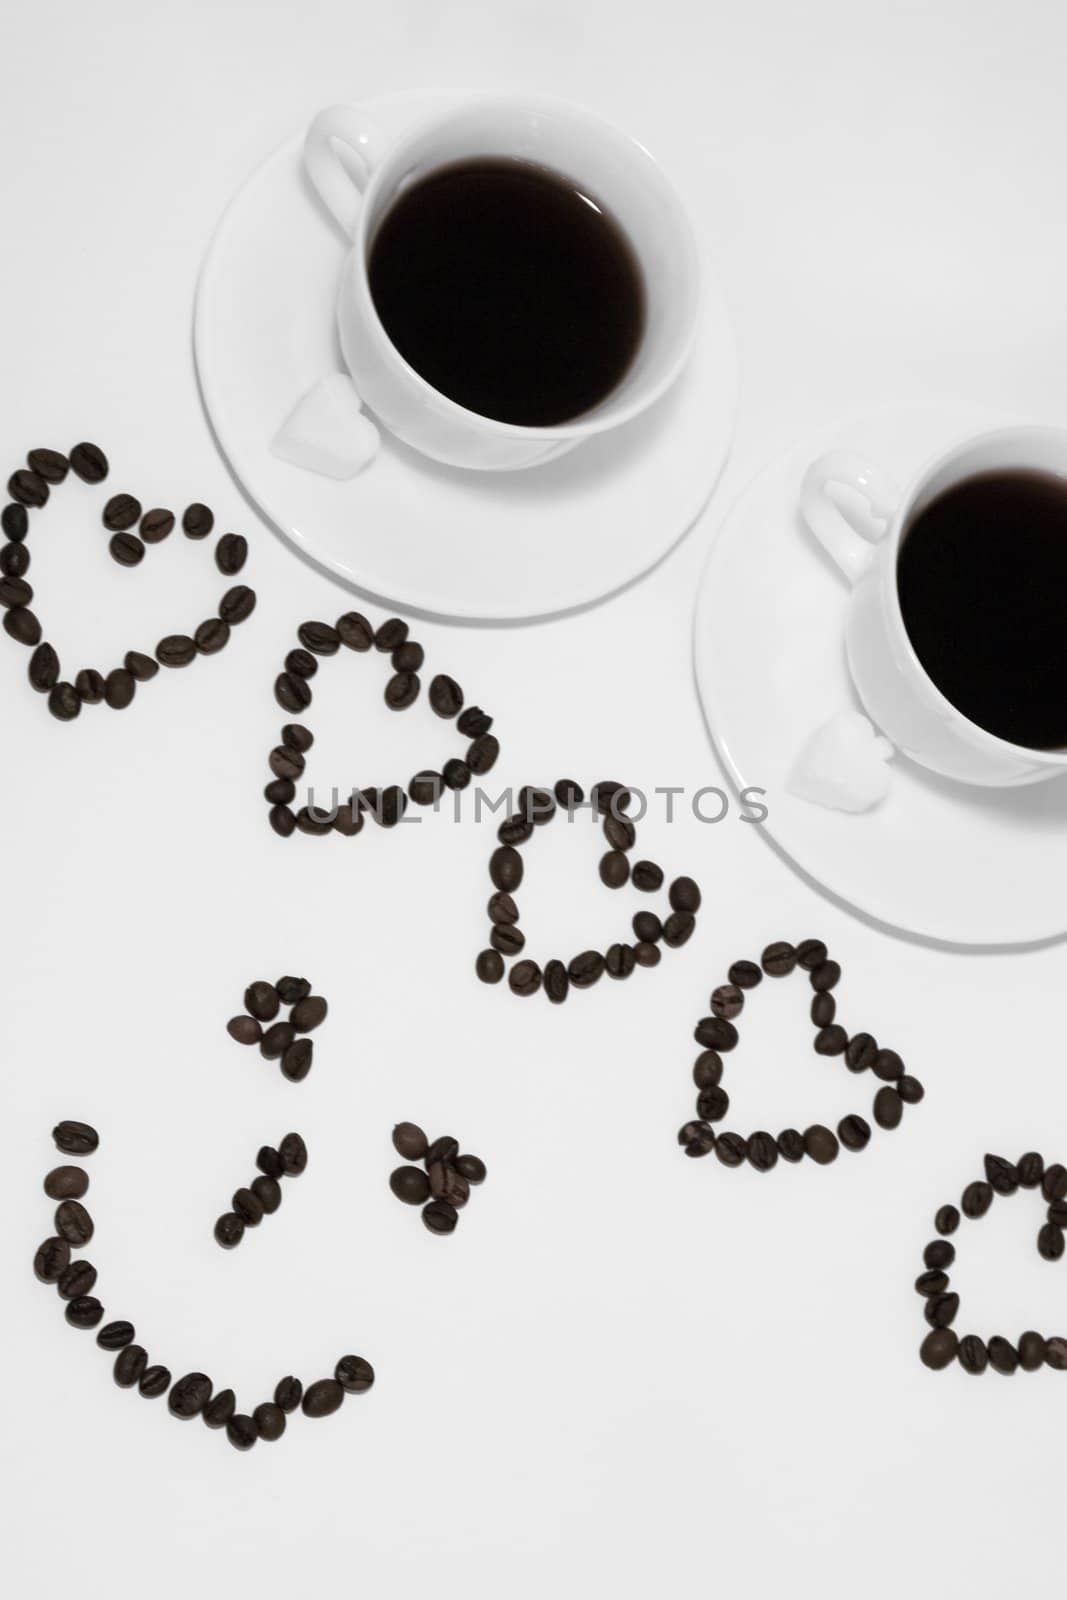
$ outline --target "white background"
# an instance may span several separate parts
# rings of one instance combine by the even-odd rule
[[[814,424],[933,390],[1056,421],[1066,417],[1064,8],[1050,0],[985,3],[482,3],[98,4],[8,11],[0,108],[4,226],[0,435],[11,467],[28,447],[97,437],[113,459],[112,483],[160,504],[203,498],[251,537],[259,609],[223,656],[155,681],[123,716],[98,709],[60,727],[24,683],[26,654],[3,637],[3,1164],[5,1575],[19,1597],[255,1592],[486,1597],[685,1590],[996,1594],[1054,1580],[1061,1567],[1063,1376],[930,1375],[917,1363],[922,1308],[911,1287],[935,1207],[979,1174],[984,1149],[1066,1156],[1062,947],[1018,956],[961,956],[900,942],[852,919],[797,880],[749,826],[649,819],[640,850],[701,880],[706,908],[693,942],[655,971],[572,998],[563,1012],[475,984],[492,828],[433,824],[347,841],[273,838],[259,793],[280,718],[269,687],[298,621],[344,611],[350,600],[260,526],[217,458],[199,406],[189,350],[194,275],[222,206],[250,169],[324,103],[414,85],[524,86],[582,100],[640,135],[668,163],[703,162],[705,214],[737,326],[744,386],[735,457],[708,516],[647,582],[593,612],[554,624],[492,632],[417,624],[430,658],[498,716],[502,782],[619,776],[644,787],[717,781],[690,678],[690,608],[717,519],[757,465]],[[814,933],[843,962],[842,1017],[896,1046],[927,1085],[927,1101],[861,1156],[759,1176],[681,1158],[673,1133],[691,1111],[691,1028],[732,958]],[[61,1115],[89,1118],[103,1135],[90,1169],[101,1296],[176,1373],[202,1367],[250,1409],[284,1372],[321,1376],[349,1349],[375,1362],[377,1387],[320,1424],[296,1416],[283,1442],[239,1457],[222,1438],[111,1385],[108,1360],[29,1272],[51,1211],[39,1183],[55,1159],[48,1130]],[[96,492],[68,483],[31,533],[39,608],[71,674],[210,614],[220,589],[206,550],[173,538],[132,575],[107,560]],[[811,1056],[803,981],[759,991],[727,1080],[742,1130],[866,1111],[872,1087]],[[1065,1330],[1067,1277],[1035,1255],[1041,1204],[1023,1195],[961,1234],[961,1331]],[[450,752],[443,728],[415,710],[399,723],[380,710],[381,661],[327,662],[314,709],[320,782],[395,781]],[[558,826],[529,853],[528,936],[539,957],[622,936],[633,904],[596,884],[592,839]],[[455,1134],[491,1168],[453,1238],[436,1240],[387,1193],[391,1124],[403,1117]],[[223,1032],[249,979],[304,971],[332,1004],[311,1078],[294,1087]],[[210,1226],[262,1143],[293,1127],[308,1138],[311,1163],[276,1215],[230,1256],[213,1245]]]

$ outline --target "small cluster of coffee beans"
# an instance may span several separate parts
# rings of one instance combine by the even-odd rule
[[[259,979],[248,986],[244,996],[246,1012],[231,1018],[226,1030],[237,1043],[248,1046],[257,1045],[266,1060],[278,1060],[282,1074],[291,1081],[298,1082],[307,1077],[313,1062],[313,1041],[305,1036],[324,1022],[328,1012],[328,1003],[323,997],[312,994],[310,983],[304,978],[283,976],[274,984]],[[289,1007],[288,1020],[277,1020],[282,1006]]]
[[[889,1131],[900,1125],[905,1105],[919,1103],[925,1094],[920,1082],[905,1072],[903,1061],[895,1051],[881,1048],[870,1033],[849,1034],[836,1020],[836,1001],[833,994],[842,973],[839,964],[829,958],[825,943],[810,938],[796,946],[779,941],[766,946],[759,964],[743,959],[730,966],[727,983],[716,988],[710,998],[711,1015],[698,1022],[693,1035],[702,1048],[692,1070],[697,1089],[696,1118],[679,1129],[678,1142],[689,1157],[702,1157],[713,1151],[724,1166],[737,1167],[746,1161],[759,1172],[770,1171],[780,1158],[794,1164],[806,1156],[817,1164],[826,1166],[837,1159],[841,1145],[854,1153],[867,1147],[872,1129],[864,1117],[854,1113],[841,1118],[836,1133],[822,1124],[811,1124],[804,1133],[789,1127],[776,1137],[760,1129],[746,1138],[732,1132],[715,1132],[712,1124],[723,1119],[731,1101],[721,1083],[724,1070],[722,1056],[735,1048],[740,1038],[735,1023],[745,1004],[745,992],[759,985],[764,975],[778,978],[790,975],[798,966],[807,971],[814,994],[810,1015],[815,1028],[814,1051],[825,1056],[843,1056],[850,1071],[860,1073],[870,1069],[883,1083],[874,1096],[873,1117],[878,1126]]]
[[[308,1154],[305,1142],[299,1134],[291,1132],[282,1139],[278,1147],[262,1146],[255,1160],[260,1172],[247,1187],[237,1188],[232,1197],[232,1210],[221,1215],[214,1225],[214,1238],[223,1249],[234,1249],[243,1239],[246,1227],[257,1227],[265,1215],[271,1215],[279,1209],[282,1199],[281,1178],[301,1175],[306,1170]]]
[[[1047,1205],[1046,1219],[1037,1236],[1037,1249],[1043,1260],[1058,1261],[1064,1254],[1067,1225],[1067,1167],[1058,1163],[1047,1165],[1039,1152],[1027,1152],[1016,1163],[989,1153],[984,1158],[985,1178],[971,1183],[963,1190],[959,1207],[951,1204],[940,1207],[934,1218],[938,1238],[926,1245],[923,1255],[924,1270],[915,1281],[915,1289],[925,1302],[925,1317],[930,1329],[920,1346],[920,1359],[931,1370],[943,1370],[956,1361],[967,1374],[980,1375],[990,1368],[1003,1376],[1046,1366],[1058,1371],[1067,1370],[1067,1336],[1046,1337],[1032,1330],[1024,1332],[1015,1344],[998,1334],[987,1341],[975,1334],[958,1336],[953,1327],[960,1308],[960,1296],[951,1290],[948,1269],[955,1261],[955,1248],[949,1241],[963,1216],[975,1220],[987,1215],[995,1196],[1009,1196],[1021,1189],[1040,1190]]]
[[[231,628],[249,617],[256,606],[255,592],[243,584],[230,588],[222,598],[216,615],[203,622],[192,635],[172,634],[159,641],[153,656],[130,649],[120,665],[106,674],[87,668],[79,671],[72,682],[61,679],[61,662],[54,645],[44,640],[42,626],[30,607],[34,592],[25,577],[31,561],[26,544],[29,510],[45,506],[52,486],[63,483],[71,470],[86,483],[96,485],[108,477],[109,463],[100,447],[87,442],[76,445],[68,456],[51,449],[30,450],[26,467],[14,471],[7,485],[11,500],[0,516],[6,542],[0,553],[0,606],[4,611],[4,628],[10,637],[32,649],[28,672],[31,687],[48,697],[49,710],[59,721],[70,722],[78,716],[83,705],[103,703],[118,711],[132,704],[138,685],[155,677],[161,667],[185,667],[199,655],[214,655],[228,643]],[[144,511],[136,497],[122,492],[110,498],[103,511],[104,524],[112,534],[110,548],[113,558],[124,566],[136,566],[144,556],[146,543],[160,543],[176,525],[173,513],[160,507]],[[234,576],[244,567],[248,546],[243,536],[227,533],[216,543],[215,562],[224,576]],[[189,539],[200,540],[211,532],[215,518],[208,507],[194,502],[183,513],[182,526]]]
[[[471,1187],[480,1185],[486,1178],[486,1167],[479,1157],[461,1153],[458,1142],[452,1136],[443,1136],[431,1142],[421,1128],[410,1122],[401,1122],[394,1128],[392,1136],[394,1148],[409,1163],[421,1161],[424,1166],[406,1165],[396,1168],[390,1176],[389,1183],[394,1196],[406,1204],[422,1207],[422,1220],[429,1231],[435,1234],[450,1234],[457,1226],[459,1212],[468,1202]]]
[[[435,805],[445,788],[460,790],[491,770],[499,756],[499,743],[490,730],[493,719],[476,705],[465,709],[463,691],[453,678],[440,674],[431,680],[427,694],[432,710],[444,720],[457,719],[458,732],[469,741],[464,756],[447,761],[440,772],[422,770],[412,778],[406,790],[396,785],[383,788],[354,789],[348,801],[328,811],[308,805],[292,809],[313,736],[302,724],[289,724],[282,732],[282,741],[269,755],[272,778],[264,790],[272,829],[285,839],[297,830],[313,836],[339,835],[354,836],[363,828],[365,812],[386,829],[395,826],[405,814],[410,799],[419,805]],[[301,715],[312,702],[311,680],[318,671],[319,658],[338,654],[342,646],[359,654],[373,650],[389,656],[393,671],[383,691],[387,707],[398,712],[416,703],[422,687],[419,671],[424,661],[424,648],[409,636],[408,623],[391,617],[375,630],[364,615],[350,611],[331,624],[315,620],[304,622],[297,631],[298,646],[288,653],[274,687],[276,702],[290,715]]]
[[[146,1348],[135,1342],[136,1330],[131,1321],[115,1320],[101,1325],[105,1309],[93,1293],[98,1272],[87,1260],[71,1260],[71,1250],[84,1248],[94,1235],[93,1222],[81,1202],[90,1187],[87,1172],[78,1165],[62,1165],[49,1172],[43,1184],[49,1198],[58,1202],[55,1217],[55,1234],[42,1242],[34,1257],[34,1271],[41,1283],[56,1285],[69,1325],[79,1329],[97,1329],[96,1344],[115,1356],[113,1375],[118,1388],[136,1388],[143,1398],[156,1399],[168,1394],[168,1413],[184,1422],[201,1415],[208,1428],[225,1431],[230,1443],[240,1451],[250,1450],[257,1440],[276,1441],[286,1431],[287,1416],[299,1407],[308,1418],[326,1417],[339,1409],[348,1393],[365,1393],[374,1383],[374,1369],[365,1358],[351,1354],[340,1357],[332,1377],[315,1381],[305,1389],[298,1377],[286,1376],[276,1385],[272,1400],[256,1406],[250,1414],[238,1413],[234,1389],[215,1390],[211,1378],[201,1372],[190,1372],[173,1381],[170,1369],[150,1360]],[[98,1149],[97,1131],[81,1121],[63,1121],[52,1131],[55,1144],[62,1154],[84,1156]],[[271,1156],[277,1158],[286,1172],[304,1170],[307,1153],[298,1135],[289,1135]],[[267,1152],[260,1151],[260,1166]]]
[[[632,921],[634,942],[612,943],[604,953],[589,948],[566,962],[553,958],[543,966],[528,958],[516,960],[508,973],[509,988],[519,997],[528,997],[543,989],[551,1003],[562,1004],[572,989],[589,989],[605,974],[617,980],[628,978],[637,967],[655,967],[661,959],[660,944],[677,949],[691,938],[701,900],[700,889],[690,877],[679,877],[670,885],[668,896],[671,910],[664,921],[650,911],[637,912]],[[494,891],[488,902],[490,946],[479,953],[475,965],[477,977],[486,984],[498,984],[505,975],[505,958],[516,958],[526,945],[514,896],[525,876],[520,847],[532,837],[535,827],[547,824],[561,811],[572,814],[587,804],[582,788],[571,779],[561,779],[551,791],[527,786],[519,791],[516,812],[501,823],[497,832],[498,846],[490,858],[489,873]],[[635,824],[624,815],[632,797],[623,785],[611,781],[595,784],[588,803],[600,818],[608,849],[599,862],[599,877],[605,886],[615,890],[630,882],[641,891],[655,893],[664,885],[664,871],[652,861],[640,860],[631,865],[630,854],[636,842]]]

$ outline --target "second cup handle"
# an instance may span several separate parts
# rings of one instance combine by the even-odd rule
[[[346,105],[338,105],[322,110],[308,128],[304,143],[304,163],[310,179],[322,200],[349,239],[355,237],[362,208],[362,194],[383,152],[383,142],[360,108]],[[341,161],[335,146],[341,143],[356,156],[360,172],[355,177]]]
[[[836,451],[823,456],[808,468],[801,487],[800,510],[805,522],[851,584],[856,582],[868,566],[876,544],[887,532],[900,501],[900,494],[893,481],[866,459],[850,452]],[[841,507],[833,493],[835,487],[848,489],[866,505],[864,511]]]

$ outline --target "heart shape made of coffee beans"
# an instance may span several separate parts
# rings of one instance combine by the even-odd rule
[[[367,813],[382,827],[391,828],[403,818],[410,800],[421,806],[435,805],[445,789],[461,790],[496,765],[500,743],[490,731],[493,719],[478,706],[464,707],[464,694],[457,681],[442,673],[431,680],[427,697],[434,713],[443,720],[456,720],[457,729],[467,742],[464,753],[446,762],[441,771],[420,770],[406,787],[353,789],[349,799],[339,804],[335,790],[330,808],[315,807],[310,791],[307,803],[293,811],[298,783],[305,773],[305,757],[315,739],[303,723],[288,723],[281,729],[281,741],[268,756],[272,778],[264,790],[271,826],[280,837],[289,838],[296,830],[314,836],[359,834]],[[284,669],[274,684],[275,698],[284,711],[297,715],[309,708],[313,697],[311,685],[321,658],[338,655],[342,649],[364,655],[373,650],[388,657],[393,671],[383,690],[387,708],[399,712],[414,705],[422,693],[419,672],[426,658],[422,645],[409,637],[409,625],[400,618],[390,618],[375,630],[363,614],[349,611],[332,624],[312,619],[297,629],[298,645],[285,656]]]
[[[53,488],[64,483],[70,473],[90,485],[100,484],[109,476],[109,461],[99,446],[82,441],[67,454],[43,447],[29,451],[26,467],[15,470],[7,484],[11,500],[0,515],[5,542],[0,551],[0,604],[6,634],[32,651],[28,671],[31,687],[48,697],[48,708],[59,721],[74,721],[84,705],[103,703],[117,711],[130,706],[139,686],[157,675],[160,667],[187,667],[198,655],[216,655],[229,641],[231,628],[250,617],[257,601],[253,590],[244,585],[233,586],[224,594],[215,616],[202,622],[191,635],[171,634],[159,641],[152,656],[138,650],[128,650],[121,665],[105,673],[85,667],[70,681],[62,679],[60,658],[31,607],[35,594],[26,576],[31,564],[27,543],[30,511],[46,506]],[[144,559],[147,545],[160,543],[176,526],[175,514],[164,508],[145,509],[131,493],[117,493],[108,500],[103,511],[104,524],[111,534],[109,553],[121,565],[134,568]],[[227,532],[215,545],[215,563],[224,577],[235,577],[244,566],[248,547],[243,536]],[[215,520],[209,507],[196,501],[185,509],[180,523],[187,538],[199,542],[211,533]]]
[[[1033,1330],[1025,1331],[1015,1343],[998,1334],[987,1340],[975,1334],[958,1335],[953,1327],[960,1309],[960,1296],[951,1290],[948,1269],[955,1260],[955,1246],[948,1241],[959,1225],[961,1214],[972,1221],[986,1216],[996,1196],[1009,1197],[1021,1189],[1040,1190],[1046,1205],[1046,1219],[1037,1233],[1037,1250],[1042,1259],[1055,1263],[1064,1256],[1067,1225],[1067,1166],[1057,1163],[1046,1165],[1041,1153],[1030,1151],[1014,1162],[990,1153],[984,1157],[984,1177],[965,1186],[958,1207],[951,1204],[940,1207],[934,1219],[938,1237],[926,1245],[923,1256],[924,1269],[915,1282],[915,1290],[924,1300],[925,1317],[930,1329],[920,1346],[920,1359],[929,1369],[939,1371],[957,1363],[969,1375],[980,1375],[990,1368],[1002,1375],[1012,1375],[1018,1370],[1035,1371],[1044,1366],[1059,1371],[1067,1371],[1067,1336],[1045,1337]]]
[[[600,822],[609,848],[599,861],[599,876],[605,887],[616,890],[630,882],[642,892],[655,893],[664,885],[664,873],[656,863],[642,859],[631,866],[630,854],[636,843],[636,825],[625,814],[632,797],[624,785],[612,781],[594,784],[588,804],[580,787],[571,779],[561,779],[552,791],[527,786],[519,791],[516,812],[501,823],[497,831],[498,845],[490,860],[489,873],[495,891],[489,900],[490,944],[476,959],[476,975],[486,984],[497,984],[505,975],[505,957],[517,957],[525,945],[514,895],[524,878],[524,864],[519,850],[533,835],[535,829],[551,822],[559,813],[572,816],[587,804]],[[572,989],[590,989],[604,973],[617,980],[628,978],[637,966],[655,967],[661,959],[660,944],[677,949],[691,938],[701,901],[700,889],[690,877],[679,877],[668,887],[669,912],[664,921],[648,910],[636,913],[631,923],[636,942],[613,942],[604,953],[589,948],[566,962],[554,958],[543,966],[528,958],[515,961],[507,975],[512,993],[526,998],[543,989],[551,1003],[562,1004]]]
[[[863,1032],[850,1036],[836,1020],[836,1001],[832,993],[842,973],[822,941],[808,939],[795,946],[785,941],[767,945],[759,963],[742,959],[730,966],[727,983],[714,989],[710,1002],[712,1014],[698,1022],[693,1035],[702,1048],[692,1070],[697,1089],[697,1118],[680,1128],[677,1140],[689,1157],[703,1157],[713,1150],[724,1167],[738,1167],[746,1161],[759,1172],[770,1171],[782,1159],[793,1164],[807,1157],[819,1165],[828,1165],[837,1159],[841,1144],[854,1153],[867,1147],[872,1131],[864,1117],[853,1113],[840,1119],[836,1133],[822,1124],[811,1124],[803,1134],[789,1127],[776,1136],[761,1130],[746,1137],[712,1128],[728,1111],[731,1100],[722,1085],[723,1055],[735,1049],[740,1039],[734,1020],[744,1009],[746,992],[757,987],[765,976],[781,979],[799,968],[807,971],[813,992],[810,1017],[816,1029],[814,1048],[819,1055],[844,1057],[849,1070],[857,1074],[870,1070],[884,1082],[873,1098],[873,1118],[885,1131],[899,1127],[905,1105],[918,1103],[925,1093],[920,1082],[904,1071],[904,1064],[896,1051],[881,1049],[872,1035]]]

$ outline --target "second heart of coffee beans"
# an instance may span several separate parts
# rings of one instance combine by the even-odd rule
[[[468,1202],[471,1187],[481,1184],[486,1176],[486,1165],[477,1156],[461,1153],[458,1141],[450,1135],[443,1135],[430,1142],[421,1128],[412,1122],[400,1122],[393,1129],[392,1142],[397,1152],[409,1162],[422,1161],[423,1169],[409,1164],[395,1169],[390,1175],[389,1186],[395,1197],[408,1205],[422,1207],[422,1219],[429,1232],[441,1235],[453,1232],[458,1222],[458,1213]]]

